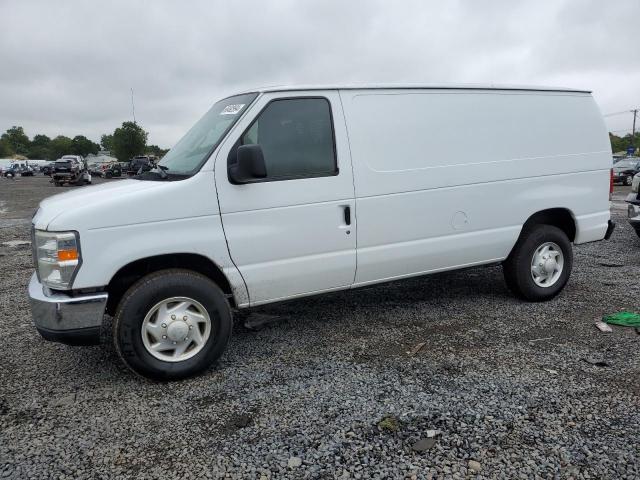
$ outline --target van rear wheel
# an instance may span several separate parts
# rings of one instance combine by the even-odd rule
[[[232,331],[232,316],[229,304],[221,289],[205,276],[188,270],[172,269],[157,272],[142,278],[125,293],[117,308],[113,323],[113,337],[117,353],[127,366],[138,374],[152,379],[165,380],[185,378],[201,372],[211,366],[224,352]]]
[[[573,259],[572,246],[566,234],[559,228],[549,225],[533,225],[525,228],[509,256],[503,263],[503,272],[506,283],[510,290],[518,296],[529,301],[543,301],[552,299],[563,289],[569,278],[572,269]]]

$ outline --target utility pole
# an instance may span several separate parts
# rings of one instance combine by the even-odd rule
[[[135,115],[134,98],[133,88],[131,88],[131,96],[132,108],[132,112],[134,124],[136,123]],[[634,126],[635,124],[635,116],[634,118]],[[635,130],[635,125],[634,128]]]
[[[633,109],[632,112],[634,116],[633,119],[632,138],[632,146],[635,147],[635,141],[636,123],[636,119],[638,111],[638,109]]]

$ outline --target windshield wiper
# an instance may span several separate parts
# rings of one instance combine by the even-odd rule
[[[169,168],[168,167],[163,165],[157,164],[153,170],[158,169],[158,174],[159,174],[161,178],[166,179],[168,178],[168,174],[165,172],[169,170]]]
[[[158,175],[161,179],[165,180],[170,178],[166,172],[169,168],[163,165],[155,165],[152,169],[148,170],[145,172],[141,166],[140,171],[139,169],[137,176],[142,175],[145,173],[150,173]]]

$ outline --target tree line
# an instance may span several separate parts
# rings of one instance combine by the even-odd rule
[[[123,122],[121,126],[115,129],[113,133],[102,135],[99,144],[82,135],[78,135],[72,138],[62,135],[51,138],[46,135],[36,134],[31,140],[21,126],[13,126],[0,136],[0,158],[8,158],[18,155],[31,159],[55,160],[66,154],[79,155],[85,157],[90,154],[97,154],[101,149],[107,150],[120,161],[129,161],[133,156],[147,154],[162,157],[168,150],[162,149],[156,145],[147,145],[148,134],[141,126],[134,122]]]
[[[634,146],[637,148],[640,144],[640,132],[636,132],[634,138],[630,133],[622,137],[616,136],[615,134],[609,133],[612,150],[615,154],[617,152],[626,151],[630,147]]]
[[[0,158],[8,158],[18,155],[31,159],[39,159],[54,160],[66,154],[80,155],[84,157],[90,154],[97,154],[101,148],[108,151],[120,161],[126,162],[136,155],[146,154],[161,157],[169,150],[162,149],[156,145],[147,145],[148,133],[136,123],[128,121],[123,123],[110,134],[102,134],[99,145],[82,135],[78,135],[72,138],[61,135],[51,138],[45,135],[37,134],[30,140],[21,126],[13,126],[0,136]],[[630,133],[622,137],[609,133],[612,151],[617,152],[624,151],[632,145],[640,146],[640,132],[637,132],[633,138]]]

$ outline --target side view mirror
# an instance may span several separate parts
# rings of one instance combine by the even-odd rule
[[[256,179],[265,178],[267,175],[266,167],[261,146],[256,144],[250,144],[237,147],[237,155],[236,162],[230,165],[228,169],[228,175],[232,183],[238,184],[247,183]]]

